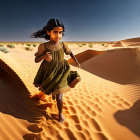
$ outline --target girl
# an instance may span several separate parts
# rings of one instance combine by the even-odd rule
[[[64,54],[69,55],[73,58],[76,63],[77,67],[80,68],[80,64],[78,62],[76,58],[73,54],[71,50],[67,45],[66,43],[60,41],[63,35],[64,35],[64,31],[65,29],[63,24],[60,20],[56,19],[50,19],[47,24],[47,25],[43,27],[44,28],[32,34],[32,37],[37,38],[43,38],[50,41],[41,44],[39,45],[38,50],[35,54],[35,62],[37,63],[43,60],[35,77],[34,80],[33,84],[37,87],[43,92],[48,95],[52,94],[52,97],[54,101],[56,97],[58,112],[59,110],[59,122],[62,123],[64,122],[65,118],[62,112],[63,102],[62,97],[63,93],[64,93],[70,90],[70,88],[74,88],[77,83],[80,82],[81,79],[77,71],[71,71],[68,63],[64,58]]]

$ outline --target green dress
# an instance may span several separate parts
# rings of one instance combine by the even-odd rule
[[[78,71],[72,71],[70,70],[70,66],[66,60],[64,58],[64,53],[68,55],[69,54],[71,53],[71,50],[65,43],[61,42],[60,41],[59,45],[51,47],[53,46],[48,42],[41,44],[38,48],[38,52],[34,54],[36,55],[34,56],[38,56],[38,57],[45,54],[46,52],[50,52],[50,53],[52,56],[52,60],[49,62],[45,59],[42,61],[40,66],[34,79],[34,81],[33,83],[36,87],[40,87],[40,90],[44,92],[44,93],[48,95],[53,94],[53,95],[61,93],[65,93],[67,92],[76,85],[81,79],[80,75],[76,72]],[[74,83],[74,86],[73,85]]]

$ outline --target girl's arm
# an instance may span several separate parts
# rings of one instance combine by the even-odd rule
[[[51,56],[50,52],[46,52],[44,55],[37,57],[36,55],[35,60],[36,64],[37,63],[41,61],[42,59],[46,59],[49,63],[52,59],[52,54]]]
[[[35,59],[35,63],[39,63],[40,61],[44,59],[44,55],[43,55],[39,57],[36,56]]]
[[[80,65],[73,53],[71,51],[70,56],[72,57],[76,64],[79,69],[80,67]]]

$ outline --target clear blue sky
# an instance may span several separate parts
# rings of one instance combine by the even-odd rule
[[[140,0],[69,0],[71,1],[63,0],[15,0],[3,0],[0,4],[1,4],[0,13],[0,41],[46,41],[43,39],[38,39],[30,38],[30,35],[34,32],[42,28],[47,22],[51,18],[57,18],[61,20],[65,26],[66,30],[65,35],[62,40],[65,41],[115,41],[130,38],[136,37],[140,37]]]

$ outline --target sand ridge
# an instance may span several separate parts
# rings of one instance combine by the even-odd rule
[[[63,110],[66,119],[64,123],[60,124],[57,120],[58,120],[56,101],[51,99],[51,96],[45,96],[44,101],[33,100],[31,97],[40,91],[32,85],[33,79],[40,65],[39,63],[34,63],[34,58],[33,53],[36,51],[25,53],[22,49],[20,52],[12,50],[11,53],[7,54],[0,52],[0,104],[0,116],[1,122],[0,133],[1,131],[0,139],[3,140],[8,139],[13,140],[18,139],[33,140],[31,139],[44,140],[84,140],[125,140],[123,139],[132,140],[138,140],[140,136],[140,114],[139,110],[140,106],[140,96],[139,92],[140,78],[140,50],[138,47],[132,48],[121,48],[117,49],[112,47],[112,50],[106,50],[99,51],[94,48],[96,50],[90,50],[88,49],[76,55],[77,59],[80,60],[81,65],[81,69],[76,68],[73,62],[68,60],[71,65],[71,70],[77,70],[81,77],[82,81],[73,89],[63,96],[64,103]]]

